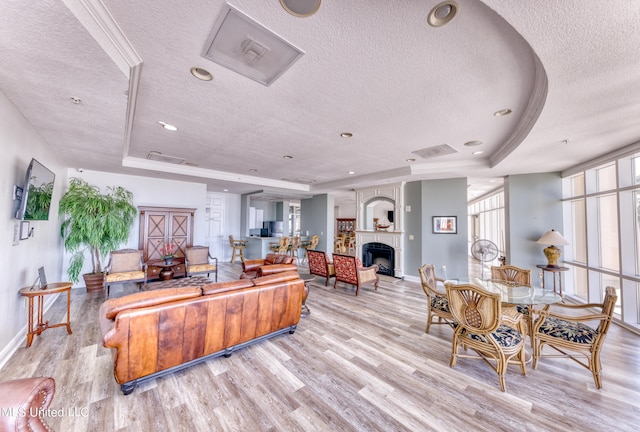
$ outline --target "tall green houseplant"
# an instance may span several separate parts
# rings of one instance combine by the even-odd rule
[[[73,282],[78,282],[80,273],[83,267],[86,249],[90,252],[92,263],[92,274],[102,274],[102,258],[128,240],[130,230],[137,215],[137,210],[133,204],[133,193],[121,187],[108,187],[106,193],[102,193],[98,187],[89,184],[84,180],[76,178],[71,178],[69,188],[62,198],[59,205],[59,212],[63,219],[61,232],[64,242],[65,250],[73,254],[68,271],[68,275]]]

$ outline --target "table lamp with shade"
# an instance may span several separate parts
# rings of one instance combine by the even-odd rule
[[[537,242],[538,244],[549,245],[543,251],[548,261],[547,267],[558,267],[558,261],[561,255],[561,250],[554,245],[559,245],[564,246],[569,245],[569,242],[558,232],[553,229],[546,232]]]

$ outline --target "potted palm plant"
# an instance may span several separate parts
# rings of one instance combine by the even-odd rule
[[[85,258],[85,251],[88,251],[92,262],[92,273],[82,275],[88,291],[101,291],[103,278],[102,260],[110,251],[118,249],[120,245],[127,241],[138,210],[133,205],[133,193],[121,187],[108,187],[106,193],[102,193],[98,187],[89,184],[84,180],[71,177],[69,189],[60,200],[59,212],[63,219],[61,230],[61,234],[64,240],[65,250],[73,254],[71,258],[67,274],[73,282],[78,282],[80,273],[83,267]]]

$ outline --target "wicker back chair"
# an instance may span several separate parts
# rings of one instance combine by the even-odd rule
[[[315,250],[317,247],[319,243],[319,236],[317,235],[313,235],[309,243],[304,245],[303,244],[304,252],[303,261],[307,260],[308,263],[308,251],[311,250]]]
[[[501,305],[501,296],[497,293],[491,293],[479,287],[468,284],[455,285],[447,283],[446,288],[451,312],[457,323],[452,342],[452,352],[450,366],[454,367],[459,357],[484,359],[499,376],[501,391],[506,391],[505,375],[508,363],[516,363],[520,365],[522,374],[526,376],[525,361],[525,335],[522,320],[522,315],[513,308],[507,308],[503,311]],[[478,355],[457,354],[460,346],[473,349]]]
[[[455,321],[449,309],[449,305],[446,292],[444,287],[439,288],[437,284],[439,282],[444,284],[444,280],[436,277],[435,269],[433,264],[425,264],[418,269],[420,276],[422,287],[428,299],[428,312],[425,333],[429,332],[431,324],[446,324],[453,325]],[[434,318],[438,320],[434,322]]]
[[[534,324],[533,332],[534,342],[533,369],[536,369],[540,357],[563,357],[570,358],[592,372],[596,388],[600,389],[602,385],[600,354],[610,325],[617,300],[616,288],[606,287],[604,299],[601,304],[570,304],[560,303],[552,305],[549,309],[535,312],[538,316]],[[541,354],[544,344],[554,348],[558,354]],[[589,326],[584,322],[595,322],[597,326]],[[568,316],[557,312],[561,310],[569,312]],[[598,309],[595,313],[589,310]],[[578,310],[583,312],[577,315]]]
[[[300,236],[295,236],[291,238],[291,239],[289,247],[289,255],[293,257],[299,258],[299,250],[301,246],[301,240]]]
[[[527,269],[523,269],[515,266],[507,265],[502,266],[491,266],[491,278],[497,280],[509,282],[514,282],[518,284],[529,285],[531,284],[531,270]]]
[[[288,254],[289,248],[291,242],[291,238],[287,236],[282,236],[277,243],[272,243],[270,247],[270,248],[274,253],[281,254]]]

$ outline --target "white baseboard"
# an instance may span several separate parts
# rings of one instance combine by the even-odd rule
[[[2,369],[9,360],[14,353],[24,344],[26,345],[26,337],[27,333],[28,323],[25,324],[4,348],[0,353],[0,369]],[[54,294],[56,295],[46,296],[49,297],[45,302],[43,314],[46,313],[53,304],[60,294]],[[34,315],[38,312],[34,310]]]

